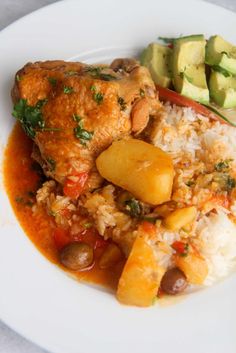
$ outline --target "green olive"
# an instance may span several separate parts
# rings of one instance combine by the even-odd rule
[[[92,264],[94,259],[94,255],[92,247],[85,243],[81,242],[74,242],[67,245],[61,250],[60,255],[60,262],[67,268],[71,270],[80,270],[84,269],[88,267]]]

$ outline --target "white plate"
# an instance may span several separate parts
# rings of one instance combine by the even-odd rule
[[[221,353],[236,353],[235,331],[236,321],[235,295],[236,291],[236,275],[215,286],[189,296],[178,304],[162,308],[157,306],[146,309],[120,306],[113,296],[106,292],[74,281],[56,267],[50,263],[39,253],[21,230],[13,213],[3,187],[1,185],[0,200],[0,318],[7,324],[30,340],[55,353],[123,353],[130,352],[141,353],[162,352]],[[110,0],[82,1],[71,0],[60,2],[42,9],[18,21],[0,33],[0,143],[1,155],[12,127],[10,92],[14,73],[28,61],[52,59],[77,59],[92,62],[106,61],[115,57],[136,54],[146,45],[160,36],[174,36],[182,34],[203,33],[207,36],[217,33],[236,43],[236,15],[223,9],[203,2],[191,0],[165,1],[153,0],[137,1],[120,0],[116,2]]]

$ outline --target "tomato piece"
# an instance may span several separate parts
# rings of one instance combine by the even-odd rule
[[[151,233],[155,233],[156,229],[155,225],[150,222],[146,221],[144,221],[141,223],[141,227],[143,231],[150,234]]]
[[[61,228],[56,228],[54,231],[53,236],[55,243],[56,247],[60,250],[61,249],[72,241],[71,237],[70,236],[69,231]]]
[[[181,95],[178,93],[172,90],[156,85],[156,87],[159,93],[159,99],[163,101],[168,101],[179,106],[188,107],[192,108],[195,112],[202,115],[212,119],[215,120],[219,120],[219,116],[215,115],[214,113],[204,106],[189,98]]]
[[[77,199],[81,194],[84,188],[86,182],[88,178],[88,173],[86,172],[83,172],[75,174],[68,176],[65,182],[63,189],[64,194],[69,197],[73,199]]]
[[[187,243],[180,241],[176,241],[171,245],[174,250],[180,255],[182,256],[186,256],[188,252],[189,245]]]
[[[102,248],[106,247],[108,245],[108,241],[104,240],[104,238],[98,234],[97,230],[94,228],[88,228],[90,229],[86,229],[82,232],[74,237],[74,240],[77,241],[81,241],[86,243],[92,247],[94,248],[92,249]]]

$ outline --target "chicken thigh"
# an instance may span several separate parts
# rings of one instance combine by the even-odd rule
[[[131,133],[138,134],[144,129],[148,122],[149,116],[157,114],[160,107],[156,94],[155,87],[147,69],[141,66],[134,60],[120,59],[114,61],[110,67],[100,66],[90,66],[76,62],[52,61],[30,63],[24,66],[16,75],[15,84],[12,90],[12,96],[14,104],[13,114],[21,123],[25,131],[35,142],[33,156],[42,166],[46,175],[63,185],[68,178],[75,178],[82,173],[86,173],[87,177],[84,183],[84,190],[90,190],[100,186],[102,179],[95,168],[95,158],[116,139],[128,138]]]

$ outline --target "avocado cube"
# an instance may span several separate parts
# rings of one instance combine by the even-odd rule
[[[174,42],[173,55],[172,65],[173,79],[173,83],[176,91],[183,95],[205,104],[209,104],[209,92],[206,80],[205,69],[205,48],[206,42],[203,35],[194,35],[176,39]]]
[[[232,76],[225,77],[222,73],[212,70],[209,82],[210,95],[212,100],[221,107],[226,108],[232,108],[236,107],[236,77],[232,77]]]
[[[155,43],[150,43],[146,49],[142,52],[140,60],[142,65],[148,68],[150,72],[152,78],[155,83],[163,87],[169,87],[171,83],[171,78],[170,63],[172,51],[169,47],[165,46]]]
[[[216,35],[211,37],[210,38],[207,43],[206,48],[206,53],[205,62],[209,65],[215,67],[213,66],[219,67],[234,75],[236,75],[236,46],[234,46],[230,43],[224,40],[221,36]]]

